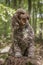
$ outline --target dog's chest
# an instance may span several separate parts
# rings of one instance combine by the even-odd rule
[[[16,34],[15,34],[17,38],[19,38],[26,39],[28,36],[28,29],[19,30],[21,29],[17,30]]]
[[[23,39],[27,38],[28,36],[28,29],[24,29],[23,32]]]

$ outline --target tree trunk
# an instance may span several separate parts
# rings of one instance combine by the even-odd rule
[[[9,7],[10,5],[10,0],[5,0],[5,5],[6,3]]]
[[[40,25],[40,37],[39,35],[40,39],[42,39],[42,26],[43,24],[41,22]]]
[[[31,25],[31,16],[30,18],[31,12],[31,7],[32,9],[31,5],[32,7],[32,1],[30,0],[28,0],[28,9],[30,20],[29,21]]]
[[[13,5],[13,8],[16,9],[17,9],[17,0],[12,0],[13,2],[12,1]]]
[[[31,13],[31,7],[32,3],[31,0],[28,0],[28,6],[29,16]]]
[[[21,8],[22,0],[19,0],[19,8]]]
[[[37,22],[37,5],[34,1],[33,4],[33,20],[32,24],[35,34],[36,32],[36,30],[37,26],[36,28]]]

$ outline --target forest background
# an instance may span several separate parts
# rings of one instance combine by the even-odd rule
[[[38,51],[41,50],[41,49],[43,46],[42,42],[43,44],[43,0],[0,0],[0,59],[3,59],[1,58],[5,59],[8,55],[7,55],[9,50],[12,43],[12,39],[11,34],[12,34],[11,29],[11,19],[13,15],[16,11],[18,8],[22,8],[27,11],[30,17],[30,21],[29,22],[32,27],[33,27],[35,34],[35,43],[36,45],[37,43],[36,48]],[[42,57],[43,55],[43,54],[41,55]]]

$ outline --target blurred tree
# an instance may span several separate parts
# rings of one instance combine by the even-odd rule
[[[28,6],[29,16],[31,14],[31,10],[32,4],[32,0],[28,0]]]
[[[40,32],[39,30],[40,35],[39,36],[41,40],[42,38],[42,29],[43,23],[40,23]]]
[[[15,9],[17,9],[17,0],[12,0],[14,10]]]
[[[10,5],[10,0],[5,0],[5,5],[6,3],[9,7]]]
[[[36,33],[36,29],[37,19],[37,2],[33,2],[33,24],[32,25],[35,33]]]
[[[22,6],[22,1],[24,0],[19,0],[18,8],[21,8]]]

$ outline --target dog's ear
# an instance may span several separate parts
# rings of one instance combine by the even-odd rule
[[[16,24],[20,25],[19,24],[19,20],[17,14],[14,14],[12,18],[12,22],[11,22],[13,29]]]
[[[15,14],[15,18],[17,23],[20,24],[19,21],[20,23],[20,15],[19,14]]]

